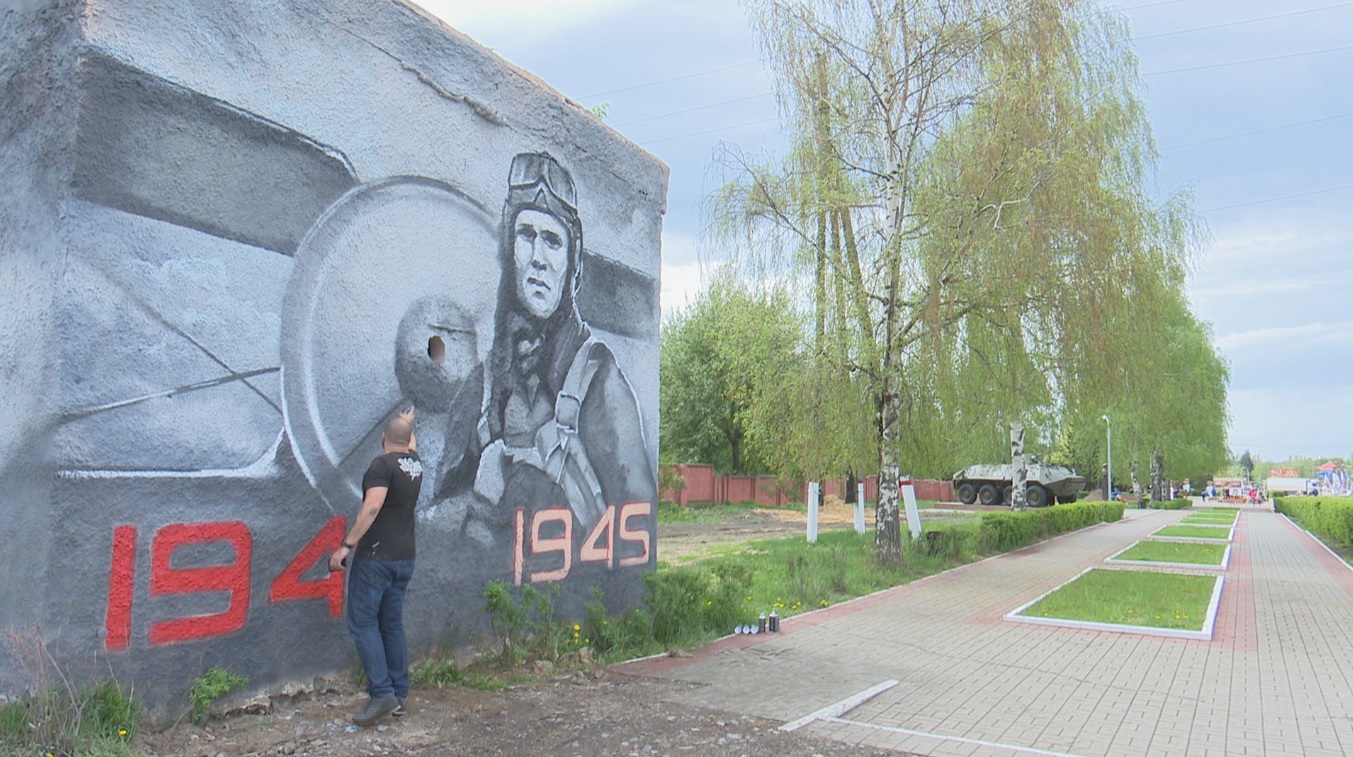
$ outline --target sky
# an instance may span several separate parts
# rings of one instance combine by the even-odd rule
[[[1353,3],[1324,0],[1132,0],[1106,6],[1127,18],[1160,159],[1151,193],[1160,198],[1187,190],[1208,232],[1186,286],[1195,313],[1212,326],[1216,346],[1231,366],[1229,446],[1266,460],[1353,455],[1353,300],[1344,291],[1353,285],[1353,34]],[[715,157],[725,145],[753,154],[781,154],[785,147],[771,84],[743,7],[734,0],[420,0],[424,8],[584,106],[606,104],[606,123],[665,162],[672,169],[663,236],[662,293],[664,315],[691,301],[723,254],[705,235],[704,200],[720,181]]]

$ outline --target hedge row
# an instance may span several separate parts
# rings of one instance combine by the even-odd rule
[[[1323,541],[1347,548],[1353,548],[1353,497],[1298,496],[1288,497],[1274,495],[1273,499],[1276,511],[1287,515]]]
[[[1125,506],[1122,502],[1077,502],[1017,512],[997,512],[985,514],[982,518],[978,539],[980,552],[990,554],[1011,551],[1057,535],[1087,527],[1102,522],[1113,522],[1122,519]]]

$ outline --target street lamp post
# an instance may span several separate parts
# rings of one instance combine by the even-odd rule
[[[1107,442],[1107,468],[1106,489],[1106,497],[1112,501],[1112,431],[1110,417],[1105,413],[1102,418],[1106,424]]]

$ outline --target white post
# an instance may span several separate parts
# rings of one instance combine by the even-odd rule
[[[910,534],[913,540],[921,538],[922,530],[914,487],[910,479],[906,479],[901,482],[901,487]]]
[[[864,534],[866,529],[865,522],[865,486],[862,482],[857,485],[857,493],[854,517],[855,530],[860,534]]]
[[[816,544],[818,536],[818,526],[819,516],[818,507],[820,500],[820,486],[818,482],[810,482],[808,488],[807,515],[807,542]]]

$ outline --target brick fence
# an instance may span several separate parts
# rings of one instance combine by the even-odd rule
[[[660,493],[664,501],[673,501],[682,506],[697,504],[754,502],[766,506],[782,506],[792,502],[807,502],[806,486],[783,485],[775,476],[718,475],[710,464],[677,464],[668,466],[685,480],[686,486],[675,497],[670,490]],[[952,485],[950,481],[914,480],[916,497],[920,500],[954,501]],[[845,498],[846,482],[845,476],[825,479],[824,495]],[[872,502],[877,500],[877,476],[869,476],[859,480],[865,486],[865,500]]]

